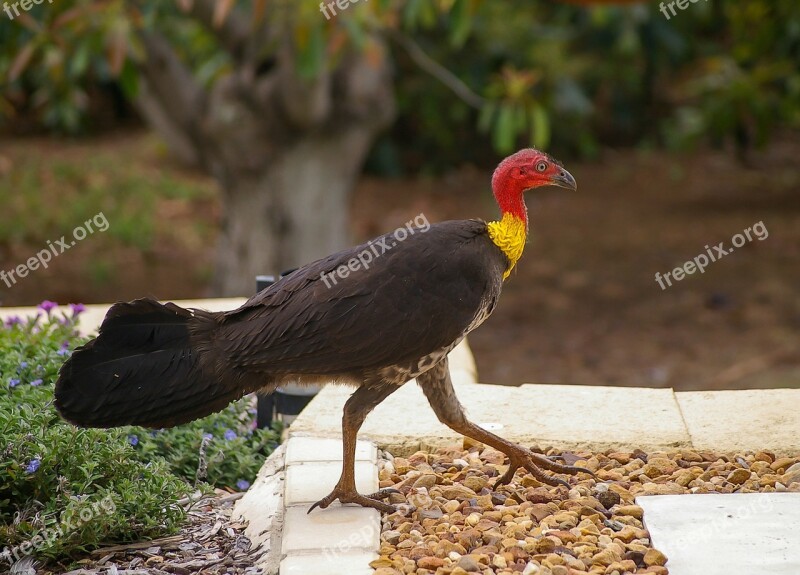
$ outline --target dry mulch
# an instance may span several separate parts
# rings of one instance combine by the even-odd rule
[[[495,479],[507,469],[504,454],[478,444],[464,444],[465,449],[442,450],[435,453],[418,452],[408,458],[385,456],[380,473],[380,486],[398,488],[404,495],[394,495],[393,503],[414,505],[415,509],[384,516],[379,559],[372,563],[376,575],[466,575],[470,574],[579,575],[668,575],[668,557],[653,547],[642,521],[643,511],[633,500],[640,495],[753,492],[800,491],[800,457],[781,457],[766,451],[725,456],[703,451],[605,453],[542,451],[555,459],[593,470],[598,478],[583,474],[570,479],[571,489],[546,486],[520,471],[510,485],[491,489]]]
[[[262,571],[254,566],[257,550],[251,549],[251,542],[243,533],[246,525],[233,521],[231,517],[235,502],[244,495],[217,490],[215,494],[193,502],[185,501],[187,508],[187,522],[179,534],[155,540],[97,549],[92,553],[92,557],[78,561],[79,567],[63,575],[187,575],[199,573],[206,575],[259,575]],[[43,570],[38,573],[54,573],[49,570]],[[23,570],[18,573],[33,572]]]

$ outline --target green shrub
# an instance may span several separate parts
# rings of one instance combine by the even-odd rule
[[[9,320],[0,329],[0,542],[19,557],[31,553],[42,559],[71,558],[102,543],[130,541],[173,533],[183,524],[185,512],[176,502],[193,491],[200,457],[200,445],[203,441],[208,467],[202,479],[213,485],[245,489],[254,478],[262,462],[275,446],[280,434],[271,430],[253,430],[247,399],[236,403],[221,413],[175,429],[154,431],[131,427],[110,430],[80,429],[62,421],[52,405],[52,389],[58,370],[72,348],[84,342],[75,331],[75,317],[83,308],[75,305],[66,313],[50,302],[43,302],[39,317],[29,321]],[[0,548],[0,572],[7,562]]]
[[[141,461],[148,461],[156,457],[163,457],[174,474],[192,483],[199,479],[215,486],[243,490],[247,489],[268,455],[274,450],[280,437],[279,429],[271,430],[254,428],[254,409],[250,408],[249,401],[245,399],[231,405],[221,412],[176,428],[155,431],[138,427],[127,428],[127,440],[134,448]],[[201,447],[205,463],[201,465]]]

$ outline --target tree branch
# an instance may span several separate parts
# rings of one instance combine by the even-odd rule
[[[216,37],[222,48],[229,52],[233,58],[239,60],[244,57],[250,32],[249,20],[234,6],[220,18],[218,11],[220,3],[216,0],[192,0],[189,12],[191,16],[204,25],[206,29]]]
[[[308,130],[325,122],[329,116],[333,106],[331,90],[332,77],[327,61],[313,78],[302,77],[297,68],[295,49],[287,38],[277,54],[279,80],[278,87],[281,104],[286,116],[295,127],[302,130]]]
[[[146,59],[138,64],[141,75],[142,87],[137,103],[142,111],[182,159],[194,162],[200,160],[201,150],[200,141],[196,132],[203,114],[203,107],[206,96],[204,91],[196,82],[188,68],[181,61],[165,38],[155,32],[141,31],[140,36],[146,52]]]
[[[404,48],[413,61],[422,69],[446,86],[457,96],[467,104],[478,109],[482,108],[485,103],[485,99],[473,91],[453,73],[427,55],[417,43],[407,36],[397,31],[389,31],[389,36]]]

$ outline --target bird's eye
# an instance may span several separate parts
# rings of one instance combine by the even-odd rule
[[[546,162],[542,161],[536,165],[536,170],[539,172],[545,172],[548,166]]]

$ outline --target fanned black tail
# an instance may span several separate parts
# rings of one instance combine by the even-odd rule
[[[188,310],[171,303],[163,304],[151,299],[140,299],[132,302],[115,304],[106,315],[97,337],[78,349],[61,368],[55,390],[55,406],[63,418],[77,425],[88,427],[111,427],[131,424],[157,428],[173,426],[196,419],[217,411],[250,390],[227,370],[223,362],[213,356],[212,337],[222,314],[196,310]]]

